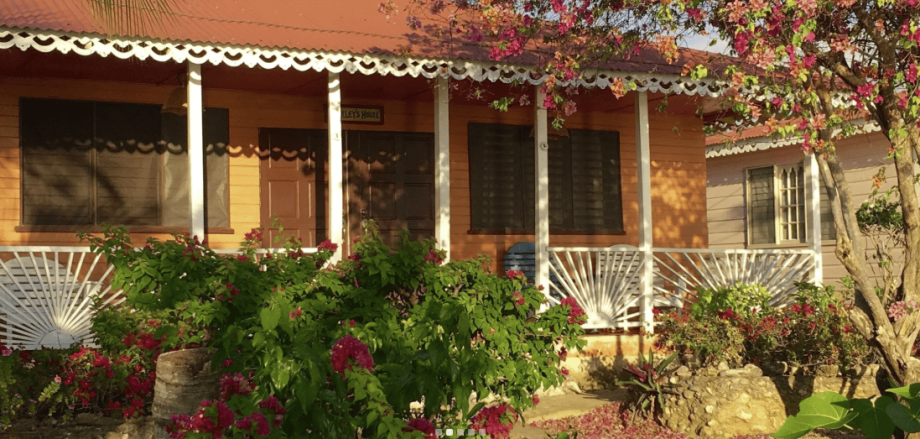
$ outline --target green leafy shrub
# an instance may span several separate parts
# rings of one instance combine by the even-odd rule
[[[813,368],[822,365],[837,365],[844,371],[853,370],[871,361],[871,351],[860,335],[852,329],[847,312],[848,306],[831,286],[819,287],[806,283],[799,283],[797,292],[790,305],[782,308],[773,308],[768,305],[768,297],[762,287],[739,287],[708,292],[701,291],[702,304],[694,307],[688,315],[669,314],[659,316],[658,342],[660,346],[682,353],[695,354],[705,365],[724,361],[735,367],[748,363],[758,364],[766,361],[785,362],[791,366]],[[738,297],[749,292],[753,297]]]
[[[494,395],[499,403],[488,412],[516,413],[534,405],[534,393],[542,386],[560,385],[564,378],[559,366],[564,349],[581,349],[583,311],[575,305],[557,306],[537,315],[544,298],[518,271],[496,276],[483,271],[484,258],[442,264],[443,254],[427,242],[409,241],[404,235],[398,248],[386,247],[374,231],[354,243],[352,256],[331,267],[327,262],[337,248],[326,241],[312,254],[291,239],[282,252],[256,255],[257,231],[248,234],[240,256],[219,255],[194,238],[182,234],[167,242],[149,240],[144,248],[136,249],[123,229],[111,229],[101,237],[86,237],[115,267],[113,288],[124,288],[128,304],[141,312],[173,311],[168,327],[175,328],[177,344],[181,327],[196,331],[215,351],[214,364],[229,373],[251,374],[252,392],[242,397],[250,407],[274,394],[286,410],[280,429],[271,430],[274,436],[305,437],[305,430],[322,437],[353,437],[358,430],[371,437],[395,437],[416,430],[421,418],[442,428],[466,427],[473,418],[484,424],[504,416],[476,417],[486,404],[474,402]],[[414,401],[425,401],[421,413],[411,413],[408,406]],[[336,347],[346,343],[348,355],[336,354]],[[187,434],[198,434],[204,431],[184,429]],[[493,423],[491,427],[499,434],[503,429]]]
[[[176,322],[176,311],[140,312],[123,308],[95,309],[91,327],[100,348],[43,349],[34,351],[14,350],[0,346],[0,389],[4,390],[0,396],[0,428],[10,425],[13,420],[25,417],[41,418],[61,415],[65,420],[80,412],[93,412],[116,413],[128,418],[147,414],[151,402],[155,376],[156,360],[161,353],[194,344],[198,337],[182,325],[162,325],[163,321]]]
[[[59,404],[54,400],[52,391],[46,389],[53,387],[54,381],[67,357],[74,350],[56,350],[44,349],[32,352],[14,350],[0,343],[0,431],[11,424],[13,420],[28,417],[42,417],[59,412],[66,417],[72,414],[72,410],[67,410],[66,405]]]
[[[889,439],[898,431],[908,433],[920,433],[920,384],[915,383],[908,386],[889,389],[885,392],[895,395],[900,401],[888,396],[881,396],[875,399],[848,399],[837,392],[824,392],[810,397],[800,402],[800,410],[797,415],[789,417],[773,437],[784,439],[796,439],[809,433],[816,428],[858,430],[869,439]]]
[[[715,289],[697,288],[697,301],[691,305],[690,311],[693,318],[699,319],[714,316],[730,309],[735,315],[746,319],[760,311],[767,311],[773,308],[769,304],[770,295],[765,288],[756,284],[748,285],[740,284],[730,287],[719,287]]]

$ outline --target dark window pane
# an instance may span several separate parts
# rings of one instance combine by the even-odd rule
[[[473,229],[490,230],[521,229],[526,228],[524,199],[528,199],[526,193],[529,188],[530,198],[529,218],[533,218],[533,159],[530,160],[530,174],[522,176],[522,166],[526,166],[521,153],[522,132],[526,127],[507,125],[470,123],[469,128],[469,145],[471,192],[472,225]]]
[[[570,130],[571,138],[550,139],[548,152],[550,229],[554,231],[589,233],[619,231],[623,230],[620,185],[619,150],[619,133],[587,130]],[[533,230],[535,218],[535,147],[530,126],[469,124],[469,132],[472,223],[474,229],[493,230],[520,229]]]
[[[775,219],[774,173],[773,167],[767,167],[748,170],[748,190],[750,199],[748,201],[748,212],[750,219],[750,244],[772,244],[776,242]]]
[[[20,104],[20,121],[23,162],[22,190],[23,196],[23,224],[42,225],[88,225],[104,223],[132,225],[166,225],[187,227],[189,214],[188,191],[187,121],[185,117],[161,114],[159,105],[93,102],[43,99],[21,99]],[[204,140],[206,147],[206,198],[209,226],[229,226],[228,154],[229,132],[229,112],[225,109],[207,109],[204,115]]]
[[[97,103],[96,108],[96,175],[97,223],[136,225],[159,225],[159,178],[160,156],[157,151],[160,138],[160,105]]]
[[[20,104],[20,115],[22,158],[22,223],[28,225],[93,225],[92,195],[93,191],[92,164],[93,104],[88,102],[39,99],[21,99]]]
[[[620,192],[619,133],[615,132],[590,130],[570,130],[571,141],[572,185],[571,197],[573,205],[574,223],[575,231],[587,233],[603,231],[622,231],[622,200]]]

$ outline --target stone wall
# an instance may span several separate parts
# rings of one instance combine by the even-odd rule
[[[756,366],[748,365],[742,369],[730,369],[726,367],[700,370],[694,375],[685,367],[681,367],[670,380],[671,392],[664,399],[662,422],[667,427],[680,432],[716,438],[727,438],[747,434],[767,434],[776,432],[788,416],[797,414],[799,402],[809,396],[826,391],[835,391],[851,398],[871,398],[880,394],[874,380],[877,367],[867,368],[856,378],[846,378],[838,376],[809,376],[797,375],[768,377]]]
[[[655,340],[654,336],[646,336],[634,334],[609,334],[607,335],[587,335],[583,338],[589,343],[581,353],[570,351],[567,360],[562,364],[570,373],[568,381],[584,391],[610,389],[616,387],[615,383],[627,377],[621,373],[627,362],[635,363],[639,352],[647,354],[654,344]]]

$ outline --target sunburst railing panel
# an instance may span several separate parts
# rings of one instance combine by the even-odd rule
[[[86,344],[91,342],[90,321],[94,297],[102,297],[102,306],[115,306],[125,301],[120,291],[112,291],[108,285],[112,272],[112,267],[104,262],[104,258],[85,247],[0,247],[0,339],[4,344],[32,351],[41,347],[54,348],[66,348],[75,343]]]
[[[809,250],[723,250],[655,248],[648,252],[629,246],[616,246],[607,248],[583,247],[548,247],[551,272],[554,278],[547,296],[552,304],[559,304],[560,298],[574,297],[589,317],[585,329],[649,327],[653,322],[642,322],[641,265],[647,261],[653,264],[653,277],[650,302],[652,307],[681,309],[685,303],[695,301],[697,296],[697,287],[713,288],[744,284],[761,284],[771,295],[771,304],[778,307],[786,304],[795,290],[795,282],[810,280],[814,269],[814,254]]]
[[[654,249],[655,276],[666,291],[672,291],[673,297],[686,301],[696,300],[697,287],[712,289],[740,284],[758,284],[766,288],[771,296],[770,304],[774,306],[784,306],[796,291],[795,282],[812,280],[815,259],[812,250],[786,249],[741,250],[679,249]]]

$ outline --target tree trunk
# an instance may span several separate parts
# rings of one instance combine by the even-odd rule
[[[212,371],[210,363],[213,355],[208,348],[196,348],[176,351],[162,354],[158,359],[156,369],[156,377],[152,410],[153,417],[168,420],[172,414],[192,414],[197,411],[202,401],[217,399],[219,391],[219,372]]]

